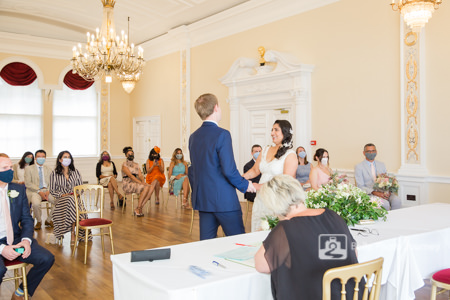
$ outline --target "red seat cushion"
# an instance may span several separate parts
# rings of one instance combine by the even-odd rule
[[[12,261],[10,261],[6,259],[4,259],[4,263],[6,267],[16,265],[23,263],[24,262],[17,260],[19,259],[16,259]]]
[[[96,226],[103,225],[112,224],[112,221],[107,219],[99,218],[92,218],[90,219],[86,219],[80,220],[79,224],[82,226]]]
[[[433,274],[432,278],[436,281],[441,282],[446,284],[450,284],[450,268],[448,269],[444,269]]]

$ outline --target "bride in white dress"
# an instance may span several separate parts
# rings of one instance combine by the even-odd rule
[[[273,144],[270,146],[266,146],[258,157],[252,169],[251,169],[242,176],[247,179],[253,178],[261,174],[260,184],[254,183],[255,188],[259,190],[261,184],[266,183],[276,175],[285,174],[289,175],[295,178],[298,163],[297,162],[297,157],[292,144],[292,127],[289,121],[283,120],[276,120],[271,131],[271,133]],[[252,214],[252,223],[251,232],[261,230],[261,222],[264,217],[270,215],[274,214],[263,205],[257,194],[253,205]]]

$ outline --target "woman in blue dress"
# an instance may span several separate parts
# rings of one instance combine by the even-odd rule
[[[178,196],[182,188],[183,190],[183,195],[182,206],[187,209],[191,208],[188,201],[189,189],[189,181],[187,176],[188,172],[188,163],[184,160],[184,156],[180,148],[176,148],[173,153],[170,165],[168,174],[169,178],[169,193],[172,195]]]
[[[300,183],[304,190],[309,191],[311,187],[309,176],[311,169],[311,164],[308,162],[306,153],[304,147],[300,146],[296,150],[298,161],[298,167],[296,173],[296,178]]]

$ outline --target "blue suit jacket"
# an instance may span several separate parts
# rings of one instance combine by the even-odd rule
[[[242,177],[236,167],[234,158],[230,133],[224,129],[211,122],[204,122],[201,127],[190,136],[189,143],[190,156],[192,165],[189,169],[189,176],[192,188],[192,198],[194,209],[206,212],[223,212],[240,210],[241,208],[235,189],[245,192],[248,186],[248,181]]]
[[[368,194],[372,194],[374,182],[372,175],[371,169],[367,161],[365,160],[355,166],[355,179],[357,187],[363,190]],[[374,160],[376,172],[376,176],[387,172],[384,163]]]
[[[8,191],[16,191],[20,194],[15,198],[7,198],[10,204],[10,208],[11,220],[13,228],[14,236],[14,241],[20,240],[23,238],[28,238],[32,241],[34,230],[34,221],[30,214],[30,210],[26,193],[25,186],[20,184],[12,183],[8,183]]]

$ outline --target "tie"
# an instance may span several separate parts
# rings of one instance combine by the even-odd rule
[[[42,189],[44,187],[43,176],[42,166],[39,166],[39,189]]]
[[[374,182],[376,179],[376,173],[374,165],[374,163],[371,163],[371,171]]]
[[[7,236],[7,243],[8,245],[12,245],[14,240],[13,238],[13,234],[12,225],[9,207],[7,201],[8,198],[6,194],[6,190],[4,189],[1,196],[2,198],[2,209],[3,211],[6,228]]]

